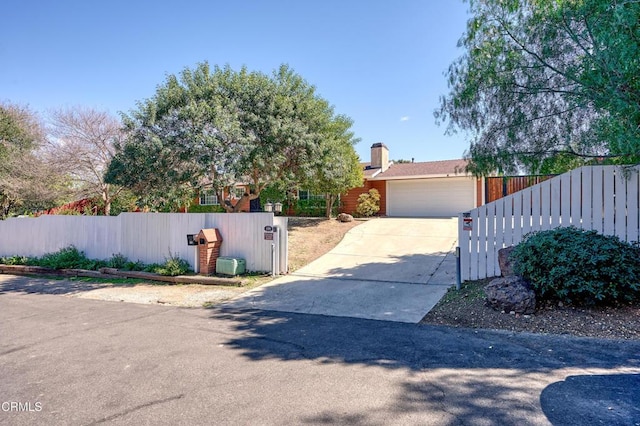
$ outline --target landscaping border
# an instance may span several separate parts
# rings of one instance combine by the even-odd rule
[[[58,270],[54,269],[36,266],[10,265],[0,264],[0,273],[4,274],[23,275],[53,275],[74,277],[74,276],[109,279],[115,277],[140,279],[152,281],[166,282],[174,284],[196,284],[211,285],[242,286],[242,280],[237,278],[209,277],[211,276],[193,275],[165,276],[148,272],[136,271],[124,271],[113,268],[100,268],[99,271],[94,271],[79,269],[62,269]]]

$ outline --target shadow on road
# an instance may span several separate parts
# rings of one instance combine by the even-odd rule
[[[636,425],[640,424],[640,374],[613,374],[611,375],[592,375],[570,376],[563,381],[552,383],[543,390],[540,397],[540,401],[542,409],[549,420],[554,425],[592,424],[613,425],[621,424]]]
[[[345,318],[261,311],[217,311],[212,312],[213,318],[224,320],[241,333],[230,338],[224,345],[240,352],[242,356],[254,361],[277,359],[283,361],[312,360],[321,364],[359,364],[376,374],[376,369],[409,370],[411,379],[401,382],[396,403],[391,407],[380,408],[387,414],[391,411],[404,414],[411,413],[448,412],[460,425],[490,419],[490,424],[536,423],[544,418],[539,406],[539,395],[548,384],[559,380],[557,371],[588,368],[610,370],[621,367],[640,368],[640,342],[632,342],[485,331]],[[375,419],[385,416],[374,411],[358,413],[323,412],[306,420],[309,424],[375,424]],[[550,385],[541,398],[543,406],[549,405],[546,401],[554,398],[554,385]],[[628,381],[621,384],[627,393],[638,388],[638,382]],[[595,392],[586,397],[598,398]],[[615,406],[622,412],[626,409],[621,406]]]
[[[111,286],[113,284],[79,281],[73,281],[68,279],[58,278],[5,275],[0,275],[0,295],[10,292],[33,294],[70,294],[88,291],[107,286]]]

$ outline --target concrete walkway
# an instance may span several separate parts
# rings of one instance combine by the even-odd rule
[[[352,229],[333,250],[310,264],[289,275],[250,291],[222,307],[234,309],[255,309],[416,323],[432,308],[456,281],[456,265],[454,253],[457,240],[457,219],[442,219],[380,218],[371,220]]]

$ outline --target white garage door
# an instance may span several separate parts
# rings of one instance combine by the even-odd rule
[[[432,179],[400,180],[390,180],[387,184],[387,211],[389,216],[432,217],[458,216],[457,214],[474,208],[474,188],[475,180],[470,178],[434,178]]]

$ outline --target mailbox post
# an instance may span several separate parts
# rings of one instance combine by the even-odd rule
[[[210,229],[203,229],[197,234],[196,239],[198,246],[198,265],[200,274],[205,275],[210,275],[216,272],[216,262],[220,254],[220,247],[223,240],[217,228],[212,228]]]

